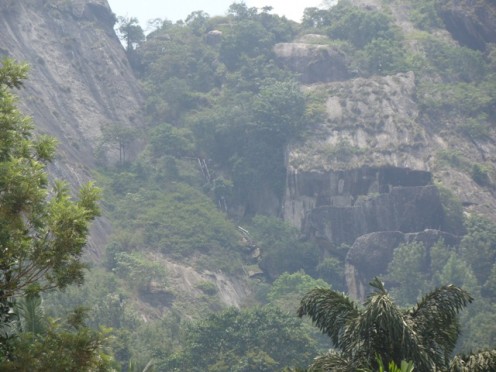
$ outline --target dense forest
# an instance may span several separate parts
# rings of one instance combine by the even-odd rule
[[[481,46],[452,37],[440,13],[449,1],[419,0],[383,0],[384,7],[364,7],[345,0],[330,8],[307,8],[300,24],[271,13],[271,7],[253,8],[234,2],[223,16],[212,17],[199,10],[180,22],[155,19],[146,35],[136,18],[116,17],[116,30],[145,95],[144,127],[128,128],[116,123],[103,124],[96,154],[97,168],[91,171],[94,183],[84,186],[73,200],[66,185],[48,182],[47,164],[54,160],[55,143],[48,137],[32,138],[32,128],[17,110],[12,92],[28,77],[27,67],[5,60],[0,71],[0,223],[0,285],[0,370],[249,371],[309,370],[314,371],[409,371],[414,370],[490,371],[496,360],[496,264],[496,218],[489,214],[473,213],[442,180],[441,173],[453,170],[493,194],[496,183],[494,163],[474,161],[462,148],[449,147],[434,154],[431,185],[442,204],[442,219],[433,222],[442,232],[431,245],[415,239],[398,243],[362,298],[349,297],[346,267],[353,241],[322,242],[322,238],[287,221],[283,212],[288,181],[288,149],[310,140],[326,121],[337,132],[341,124],[327,117],[328,94],[335,86],[320,85],[280,59],[275,51],[278,45],[303,43],[327,48],[344,67],[338,81],[378,79],[400,79],[414,73],[419,117],[436,136],[448,135],[468,143],[480,143],[493,135],[496,112],[496,44]],[[341,170],[372,158],[374,153],[345,139],[325,149],[316,149]],[[82,254],[90,222],[101,214],[112,223],[112,236],[98,259]],[[404,7],[411,29],[400,26],[389,6]],[[370,205],[382,197],[380,192],[357,197],[356,205]],[[344,87],[336,94],[346,101]],[[377,130],[371,123],[366,131]]]

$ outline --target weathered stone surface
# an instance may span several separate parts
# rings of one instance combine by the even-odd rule
[[[376,196],[370,196],[356,202],[352,207],[338,207],[328,206],[316,208],[309,212],[304,224],[304,231],[307,236],[318,238],[324,238],[331,243],[339,245],[343,243],[351,245],[357,237],[369,233],[379,231],[390,231],[413,232],[420,231],[427,228],[442,228],[444,224],[444,212],[435,186],[426,186],[422,187],[395,187],[388,193],[380,194]]]
[[[448,233],[433,229],[427,229],[419,232],[406,234],[398,231],[383,231],[375,232],[361,236],[356,240],[348,252],[346,259],[346,281],[350,295],[358,299],[363,300],[366,296],[368,289],[368,283],[376,276],[386,273],[389,262],[392,260],[394,249],[402,244],[417,242],[423,243],[427,250],[428,250],[441,239],[442,239],[447,246],[456,246],[460,243],[460,238]]]
[[[397,187],[416,187],[429,185],[432,181],[430,172],[388,166],[382,167],[369,167],[363,167],[346,170],[310,171],[295,172],[288,175],[286,197],[284,208],[284,218],[298,228],[302,228],[306,217],[313,209],[320,208],[320,213],[327,213],[327,208],[347,208],[352,207],[369,208],[374,202],[372,200],[390,192]],[[397,195],[401,191],[395,191]]]
[[[59,140],[58,156],[50,170],[55,177],[67,180],[76,188],[90,178],[89,171],[95,164],[95,151],[101,137],[101,126],[114,123],[124,126],[139,128],[143,126],[141,109],[143,101],[139,85],[130,68],[124,51],[113,29],[115,18],[106,0],[76,0],[71,2],[55,0],[23,0],[4,4],[0,16],[0,54],[29,63],[31,67],[29,78],[21,94],[20,104],[23,112],[33,117],[37,132],[53,135]],[[89,247],[97,257],[111,226],[101,218],[93,227]]]
[[[444,213],[436,187],[431,184],[431,176],[429,172],[393,167],[364,167],[355,169],[324,172],[304,172],[291,175],[288,181],[288,199],[285,205],[285,219],[302,229],[306,236],[327,241],[331,244],[352,244],[357,237],[375,231],[391,231],[414,232],[430,228],[444,228]]]
[[[439,153],[454,151],[469,162],[490,165],[493,174],[494,169],[496,148],[492,134],[485,138],[469,140],[453,130],[453,122],[433,123],[426,120],[417,104],[417,82],[414,74],[410,72],[389,76],[375,76],[368,78],[358,78],[345,81],[307,86],[303,90],[327,96],[325,107],[326,118],[306,133],[304,141],[292,143],[287,150],[288,186],[285,194],[283,216],[289,222],[299,227],[306,213],[316,205],[314,198],[294,190],[294,180],[314,178],[314,173],[360,168],[365,166],[374,167],[390,166],[415,170],[430,171],[443,186],[451,190],[463,203],[466,211],[478,213],[495,220],[496,200],[490,187],[480,187],[465,169],[447,166],[440,160]]]
[[[295,42],[293,43],[283,43],[277,44],[274,48],[278,63],[288,68],[299,75],[300,81],[304,84],[323,83],[335,81],[347,80],[350,76],[347,65],[346,57],[342,51],[335,47],[324,44],[312,44],[301,42]]]

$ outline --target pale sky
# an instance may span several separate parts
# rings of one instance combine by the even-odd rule
[[[174,22],[185,19],[192,11],[203,10],[211,16],[221,15],[225,15],[230,5],[234,2],[242,2],[233,0],[108,0],[113,12],[118,16],[137,17],[144,28],[148,20],[158,18],[163,19],[167,19]],[[323,0],[244,0],[248,7],[254,7],[261,8],[264,6],[272,6],[274,14],[284,15],[288,18],[300,22],[302,17],[304,9],[308,7],[316,7],[321,5]]]

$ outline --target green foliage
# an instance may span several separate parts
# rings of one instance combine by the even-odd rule
[[[2,252],[0,259],[0,301],[27,291],[38,291],[54,287],[63,288],[72,283],[82,281],[84,265],[80,261],[88,232],[89,224],[99,213],[97,202],[100,191],[90,183],[82,187],[79,192],[79,200],[73,201],[66,185],[58,181],[49,188],[46,165],[54,156],[54,140],[45,136],[36,140],[32,140],[32,127],[28,118],[23,117],[15,106],[15,99],[10,91],[10,87],[21,87],[27,70],[26,65],[16,65],[12,60],[5,60],[0,70],[0,245]]]
[[[113,149],[119,151],[119,164],[122,165],[126,162],[126,156],[129,149],[136,140],[138,136],[138,132],[136,128],[125,127],[120,124],[114,123],[102,126],[102,138],[97,150],[100,154]],[[105,158],[100,160],[106,160]]]
[[[267,81],[261,88],[259,93],[255,96],[253,104],[254,118],[256,127],[252,129],[260,139],[268,135],[276,144],[280,142],[286,144],[300,133],[304,124],[305,106],[305,98],[297,84],[293,82],[287,82]]]
[[[165,123],[150,129],[149,139],[150,138],[149,142],[154,156],[158,157],[164,155],[169,155],[177,157],[191,155],[194,149],[194,142],[192,134],[187,128],[177,128],[169,124]]]
[[[213,283],[209,281],[205,281],[197,285],[197,288],[204,292],[206,294],[212,296],[218,293],[218,289],[216,285]]]
[[[428,37],[423,41],[423,45],[428,61],[447,82],[463,81],[461,82],[480,82],[487,72],[487,66],[482,53],[472,49],[448,43],[432,37]]]
[[[490,371],[496,369],[496,350],[489,350],[467,355],[461,355],[454,358],[450,364],[450,371],[457,372],[477,372]]]
[[[412,10],[410,14],[410,17],[413,23],[419,28],[423,30],[428,30],[441,27],[444,23],[437,13],[436,4],[436,0],[423,0],[421,1],[411,1],[408,3],[412,6]]]
[[[229,70],[239,69],[245,56],[249,59],[262,55],[268,58],[272,58],[272,47],[275,43],[287,41],[291,40],[295,33],[291,26],[290,22],[284,18],[263,12],[259,13],[256,8],[248,8],[244,3],[233,3],[229,10],[230,17],[233,21],[229,30],[226,30],[227,35],[223,38],[219,53],[221,61],[227,66]]]
[[[370,284],[374,289],[362,307],[352,301],[343,294],[329,289],[315,288],[303,297],[298,312],[299,316],[308,315],[319,329],[330,337],[333,344],[339,351],[332,351],[315,359],[308,370],[356,370],[360,368],[377,368],[377,356],[385,363],[393,362],[398,365],[403,360],[411,360],[419,370],[447,369],[449,362],[449,357],[455,346],[458,335],[458,312],[474,299],[466,291],[451,285],[440,287],[426,295],[411,309],[401,309],[394,303],[381,282],[376,277]]]
[[[294,308],[295,312],[299,300],[302,296],[313,288],[318,287],[330,287],[330,285],[321,279],[315,279],[301,271],[290,274],[286,273],[281,274],[272,284],[267,294],[267,298],[271,305],[275,305],[282,310],[292,313],[294,312],[289,310]]]
[[[349,41],[357,48],[362,48],[375,39],[389,39],[394,40],[396,34],[393,28],[393,24],[392,19],[383,13],[376,10],[370,10],[352,5],[350,1],[343,0],[329,10],[329,24],[328,33],[330,37]]]
[[[463,207],[459,199],[448,189],[437,183],[436,187],[437,187],[442,206],[445,214],[445,221],[444,225],[446,226],[445,230],[452,233],[457,234],[464,233],[465,231],[463,217]],[[458,165],[459,161],[456,154],[447,155],[445,156],[452,156],[449,161],[455,162],[453,163]]]
[[[17,301],[15,306],[15,310],[18,315],[19,319],[19,325],[23,332],[29,332],[37,335],[41,334],[45,332],[48,325],[47,320],[44,316],[43,310],[41,306],[41,296],[37,295],[29,295]]]
[[[73,283],[81,283],[85,266],[81,261],[90,223],[99,213],[98,204],[99,190],[90,183],[81,187],[78,200],[72,200],[66,184],[56,180],[52,186],[48,181],[47,165],[55,156],[55,140],[47,135],[33,139],[33,128],[29,118],[23,116],[16,107],[16,99],[11,92],[11,88],[21,88],[29,67],[6,58],[0,68],[0,279],[0,370],[34,370],[48,362],[52,363],[56,360],[53,355],[43,360],[40,355],[48,355],[51,351],[50,342],[61,335],[71,341],[72,334],[54,334],[51,329],[46,330],[46,324],[40,321],[39,307],[41,303],[39,292],[54,288],[64,288]],[[99,364],[95,355],[101,353],[101,346],[98,342],[88,348],[88,353],[73,361],[73,365]],[[64,367],[63,357],[71,358],[68,354],[57,357]],[[15,301],[19,296],[27,296],[24,300]],[[46,371],[52,368],[43,367]]]
[[[142,60],[144,73],[143,74],[147,96],[146,104],[148,117],[155,124],[166,122],[176,124],[187,111],[204,105],[208,101],[201,94],[220,86],[221,80],[224,74],[222,66],[218,63],[215,48],[204,43],[202,38],[183,25],[171,25],[164,22],[162,27],[148,35],[146,43],[139,50]]]
[[[389,362],[387,370],[386,369],[380,357],[377,358],[378,367],[379,367],[378,371],[381,372],[386,372],[384,371],[393,372],[412,372],[414,369],[414,364],[412,361],[408,362],[404,360],[402,360],[400,366],[396,365],[393,361]]]
[[[344,290],[345,288],[344,266],[342,260],[331,256],[332,257],[327,257],[321,260],[316,267],[316,271],[319,277],[323,279],[332,284],[334,288]]]
[[[203,111],[189,118],[191,127],[200,149],[216,162],[229,171],[233,185],[233,196],[236,202],[244,204],[251,213],[257,209],[256,205],[261,193],[269,193],[280,199],[283,190],[285,179],[284,154],[285,146],[303,130],[305,121],[305,98],[293,81],[278,81],[268,79],[260,82],[256,96],[248,92],[228,94],[220,98],[217,106]]]
[[[139,24],[138,18],[133,17],[129,18],[125,17],[118,17],[118,26],[117,30],[121,39],[126,43],[126,50],[128,51],[136,49],[139,44],[145,40],[145,36],[143,31]]]
[[[478,164],[473,164],[472,167],[471,172],[471,176],[474,181],[481,186],[486,186],[490,185],[490,179],[488,173],[488,167]]]
[[[74,313],[72,318],[67,319],[65,323],[49,320],[45,330],[34,332],[26,331],[20,334],[13,344],[12,353],[9,360],[0,360],[0,370],[5,371],[99,371],[113,371],[115,366],[112,356],[105,351],[109,336],[109,331],[105,329],[95,331],[85,327],[81,320],[80,314]]]
[[[309,8],[305,9],[302,25],[311,33],[326,33],[331,39],[345,41],[347,46],[343,49],[351,60],[351,69],[356,72],[367,76],[375,74],[383,75],[392,74],[409,70],[406,53],[404,48],[402,35],[390,16],[378,10],[353,5],[351,1],[343,0],[328,9]]]
[[[375,38],[366,44],[364,48],[358,51],[355,56],[355,63],[358,70],[366,72],[368,74],[388,75],[400,72],[406,72],[408,68],[405,62],[406,55],[403,46],[396,39],[380,38]]]
[[[139,55],[136,50],[145,40],[145,35],[143,30],[139,24],[138,19],[133,17],[118,17],[118,22],[116,31],[120,39],[125,43],[126,53],[131,66],[131,67],[137,71],[139,71],[141,67],[140,64],[141,64]]]
[[[467,234],[463,238],[460,245],[460,254],[465,261],[472,269],[479,283],[484,284],[490,275],[493,265],[496,260],[496,226],[491,222],[478,216],[473,216],[467,220],[466,223]]]
[[[134,241],[128,249],[135,249],[144,244],[151,250],[172,256],[182,260],[194,254],[202,254],[212,256],[221,255],[223,260],[221,267],[216,267],[228,271],[236,270],[240,257],[237,232],[233,225],[229,223],[208,197],[186,184],[176,183],[168,186],[160,191],[143,191],[138,193],[126,195],[121,201],[116,213],[120,216],[119,229],[134,231]]]
[[[302,26],[306,29],[323,29],[331,23],[330,17],[331,18],[329,10],[322,9],[315,7],[309,7],[304,9],[304,12],[302,20]]]
[[[388,267],[388,271],[387,280],[395,284],[395,287],[391,290],[391,294],[400,302],[406,304],[412,304],[416,302],[421,294],[425,292],[428,286],[427,283],[428,259],[426,250],[423,244],[418,242],[407,244],[402,244],[396,248],[393,253],[393,258]]]
[[[116,266],[114,270],[118,275],[130,281],[131,285],[139,291],[147,290],[149,287],[152,281],[165,286],[167,282],[167,274],[161,264],[157,262],[154,262],[153,258],[142,254],[141,252],[135,252],[127,253],[123,252],[117,254],[115,258],[116,262]]]
[[[171,371],[248,371],[252,370],[269,371],[279,370],[285,366],[294,366],[308,363],[315,349],[315,345],[305,333],[299,320],[271,307],[264,307],[255,309],[241,310],[231,308],[218,313],[209,315],[202,320],[190,324],[185,331],[182,352],[166,361],[160,368]]]
[[[449,111],[453,114],[472,116],[476,117],[480,113],[488,110],[494,99],[489,91],[486,90],[484,86],[471,83],[458,82],[460,83],[435,84],[431,83],[422,83],[419,87],[419,98],[422,108],[429,112],[440,113]]]
[[[273,217],[257,216],[253,220],[253,235],[262,252],[259,266],[264,270],[264,274],[269,278],[273,280],[286,272],[290,274],[302,270],[311,274],[315,272],[315,269],[318,263],[318,251],[316,247],[308,242],[299,241],[298,230],[285,223],[281,220]]]
[[[211,19],[204,13],[193,13],[185,24],[172,24],[164,22],[161,27],[149,35],[145,44],[139,50],[143,57],[144,79],[148,94],[147,110],[152,129],[149,138],[152,156],[170,155],[176,157],[197,154],[212,159],[226,171],[233,183],[232,202],[246,204],[246,211],[257,210],[256,199],[261,194],[275,194],[279,199],[284,183],[284,146],[301,132],[305,119],[305,98],[289,74],[274,64],[272,48],[275,42],[288,41],[294,36],[293,24],[285,19],[268,13],[268,9],[260,11],[242,4],[233,4],[226,18]],[[216,42],[210,42],[208,35],[202,34],[213,29],[221,30],[223,36]],[[169,158],[167,173],[172,174],[176,164]],[[185,127],[189,127],[195,136],[193,140]],[[258,184],[262,192],[254,190]],[[171,126],[162,124],[165,119]]]

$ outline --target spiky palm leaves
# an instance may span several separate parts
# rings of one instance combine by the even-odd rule
[[[453,358],[450,364],[450,371],[457,372],[477,372],[496,371],[496,350],[488,350],[469,355],[458,355]]]
[[[419,371],[444,370],[449,366],[449,354],[453,351],[458,335],[457,313],[473,299],[466,291],[451,285],[441,287],[428,294],[415,306],[409,309],[401,309],[394,303],[381,282],[376,277],[370,284],[374,289],[362,308],[343,294],[326,288],[316,288],[305,295],[301,302],[298,312],[299,317],[308,315],[319,329],[328,335],[337,351],[333,351],[316,359],[309,371],[355,371],[361,368],[376,367],[376,356],[380,357],[386,364],[393,360],[398,365],[403,360],[412,360]]]

